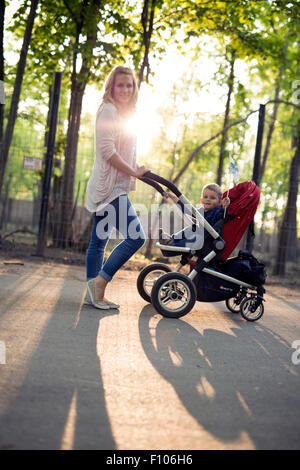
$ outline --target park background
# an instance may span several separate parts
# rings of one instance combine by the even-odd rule
[[[254,253],[266,263],[269,273],[295,281],[299,276],[299,211],[298,180],[300,157],[300,8],[298,1],[276,0],[219,1],[105,0],[31,0],[5,2],[1,0],[0,25],[0,80],[4,83],[5,97],[0,106],[0,191],[0,247],[14,257],[21,253],[35,254],[38,239],[46,160],[49,156],[49,123],[55,73],[61,73],[60,97],[48,204],[46,249],[43,256],[59,256],[63,259],[83,261],[90,235],[91,217],[84,207],[87,182],[92,171],[94,155],[94,120],[101,98],[101,90],[107,73],[114,65],[122,64],[135,68],[139,82],[140,94],[136,120],[131,124],[138,135],[138,163],[147,165],[155,172],[174,182],[193,204],[198,205],[202,186],[209,181],[219,182],[225,190],[234,184],[229,168],[229,156],[233,158],[239,170],[239,182],[253,178],[254,158],[259,150],[259,167],[254,179],[261,189],[261,200],[255,219],[255,237]],[[160,195],[139,181],[131,199],[135,206],[160,204]],[[43,171],[24,169],[24,156],[44,160]],[[160,256],[150,236],[139,257],[156,258]],[[256,149],[261,104],[265,114],[261,148]]]

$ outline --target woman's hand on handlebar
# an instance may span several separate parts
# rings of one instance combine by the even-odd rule
[[[150,168],[147,167],[143,165],[141,166],[137,166],[137,168],[135,172],[135,176],[138,178],[144,177],[143,176],[144,174],[150,171],[151,171]]]

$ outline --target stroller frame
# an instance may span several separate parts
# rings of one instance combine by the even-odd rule
[[[201,259],[199,255],[198,250],[194,250],[188,247],[178,247],[170,245],[165,245],[157,242],[156,246],[161,249],[162,253],[165,251],[177,253],[182,257],[172,277],[172,271],[162,264],[154,264],[143,269],[139,276],[137,283],[139,293],[146,301],[151,301],[158,312],[167,317],[177,318],[186,314],[192,309],[197,298],[196,288],[193,282],[199,273],[204,273],[231,283],[241,287],[232,304],[233,297],[226,299],[226,305],[229,310],[234,313],[241,313],[244,318],[249,321],[254,321],[260,318],[263,314],[263,294],[265,291],[262,287],[259,289],[255,286],[209,267],[209,263],[216,258],[216,256],[222,252],[225,247],[226,243],[220,235],[207,221],[188,199],[173,183],[158,175],[148,171],[140,180],[155,188],[163,196],[168,198],[168,193],[159,185],[161,184],[165,186],[173,192],[183,204],[184,207],[188,206],[192,220],[200,224],[209,233],[213,240],[213,249]],[[169,311],[164,306],[158,297],[166,292],[166,286],[173,286],[172,282],[181,284],[180,288],[173,288],[169,287],[168,294],[174,301],[184,297],[183,291],[190,290],[189,294],[191,300],[185,308]],[[145,292],[144,284],[147,276],[151,271],[151,266],[153,272],[161,271],[158,277],[153,280],[154,284],[150,293]],[[191,272],[187,275],[180,273],[181,268],[187,264],[191,265]],[[196,261],[192,259],[195,255]]]

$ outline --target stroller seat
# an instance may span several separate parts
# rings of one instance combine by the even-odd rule
[[[230,200],[230,205],[224,218],[217,221],[213,226],[214,230],[222,237],[226,244],[222,253],[217,255],[217,259],[225,261],[236,247],[249,226],[256,212],[260,197],[260,192],[255,183],[250,181],[240,183],[228,191],[224,192],[223,197],[229,196]],[[189,253],[204,258],[213,248],[213,239],[209,233],[205,230],[204,236],[204,240],[202,248],[198,250],[184,246],[176,246],[176,244],[170,242],[156,243],[161,250],[162,254],[167,257],[177,256]]]

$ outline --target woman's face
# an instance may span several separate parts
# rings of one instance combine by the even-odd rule
[[[117,104],[122,107],[126,107],[129,104],[133,94],[134,89],[133,76],[121,73],[116,75],[114,84],[113,89],[113,97]]]

